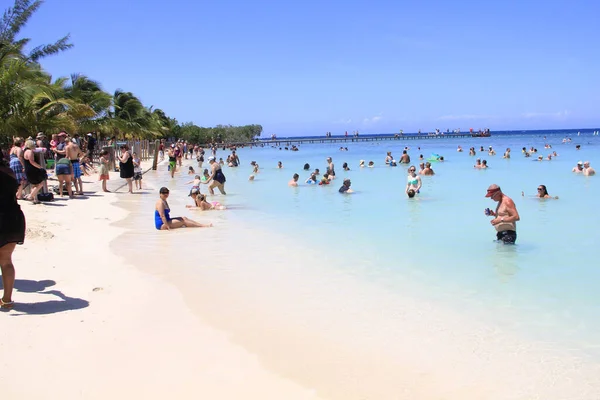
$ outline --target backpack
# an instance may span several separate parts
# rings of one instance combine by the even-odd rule
[[[53,193],[49,192],[45,193],[39,193],[37,196],[38,200],[42,202],[49,202],[54,200],[54,196]]]

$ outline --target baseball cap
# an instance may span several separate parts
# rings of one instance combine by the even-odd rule
[[[215,159],[215,157],[214,156],[210,156],[209,158],[208,156],[208,161],[214,161]]]
[[[582,161],[578,161],[577,164],[579,165],[583,165],[583,162]]]

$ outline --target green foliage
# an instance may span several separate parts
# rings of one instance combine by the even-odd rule
[[[196,143],[206,144],[211,143],[242,143],[251,141],[262,133],[262,125],[256,125],[235,126],[227,125],[217,125],[216,127],[208,128],[200,127],[195,125],[191,122],[187,122],[177,127],[173,132],[175,137],[187,140]]]
[[[196,143],[223,142],[244,142],[261,135],[262,125],[251,125],[236,127],[228,125],[211,128],[199,127],[190,122],[180,125],[174,118],[169,118],[163,110],[145,106],[133,93],[119,90],[112,95],[104,91],[99,83],[81,74],[73,74],[68,78],[59,78],[52,82],[52,77],[42,69],[38,61],[47,56],[57,54],[73,47],[67,35],[53,43],[37,46],[26,54],[23,49],[31,42],[30,38],[17,38],[22,29],[42,4],[43,0],[15,0],[14,5],[6,10],[0,19],[0,145],[10,143],[12,136],[32,136],[41,131],[51,135],[63,130],[72,133],[82,133],[94,131],[105,137],[132,138],[183,138]]]
[[[30,39],[24,39],[16,40],[16,37],[31,17],[39,8],[43,4],[43,0],[15,0],[14,6],[7,9],[0,20],[0,59],[3,52],[16,52],[21,54],[27,61],[36,62],[40,59],[47,56],[57,54],[74,46],[68,42],[71,36],[67,35],[51,44],[41,45],[34,48],[26,55],[23,54],[23,49],[30,41]]]

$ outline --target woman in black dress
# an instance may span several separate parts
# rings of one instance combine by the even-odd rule
[[[132,179],[134,176],[134,166],[132,156],[129,150],[127,145],[120,145],[121,154],[119,157],[119,164],[120,176],[122,179],[126,179],[129,191],[129,193],[133,193]]]
[[[27,180],[32,186],[31,193],[26,199],[31,201],[35,204],[39,204],[40,202],[37,197],[37,195],[47,179],[46,169],[36,162],[34,150],[36,147],[34,140],[27,140],[25,144],[24,161],[24,169]]]
[[[2,274],[2,281],[4,290],[2,298],[0,300],[0,308],[5,309],[9,309],[13,307],[12,294],[15,278],[15,270],[12,261],[12,254],[17,244],[23,244],[25,236],[25,218],[17,201],[16,194],[19,187],[19,182],[17,181],[13,172],[8,166],[4,159],[0,150],[0,267]]]

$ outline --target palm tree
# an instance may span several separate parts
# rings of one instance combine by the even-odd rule
[[[29,62],[36,62],[42,58],[47,56],[56,54],[72,47],[73,45],[69,43],[70,35],[67,35],[51,44],[41,45],[34,48],[27,54],[24,54],[23,49],[30,42],[29,38],[16,39],[16,37],[27,23],[30,18],[39,8],[43,4],[43,0],[15,0],[14,6],[6,9],[0,21],[0,60],[7,53],[19,53]]]
[[[96,81],[90,79],[86,76],[81,74],[72,74],[70,78],[70,82],[65,88],[65,97],[70,100],[80,105],[85,105],[94,112],[90,115],[89,113],[81,114],[75,119],[76,131],[82,133],[86,131],[102,130],[102,120],[107,114],[112,103],[112,99],[110,95],[102,90],[101,85]]]

